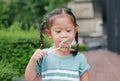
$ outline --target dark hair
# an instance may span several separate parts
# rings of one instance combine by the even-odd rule
[[[43,34],[45,30],[45,29],[49,29],[51,24],[50,19],[52,17],[56,15],[62,14],[63,13],[67,14],[71,16],[75,27],[79,26],[78,25],[76,22],[76,19],[74,15],[71,10],[72,9],[66,8],[59,8],[55,9],[52,11],[47,15],[46,16],[44,20],[41,24],[40,32],[40,36],[41,46],[43,45]],[[71,51],[72,54],[73,52],[74,57],[78,52],[79,48],[78,39],[78,32],[76,32],[75,39],[76,43],[76,47],[74,51]]]

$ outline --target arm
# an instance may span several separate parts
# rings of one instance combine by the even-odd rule
[[[41,76],[37,74],[36,69],[35,71],[36,68],[37,60],[41,59],[45,54],[48,54],[46,52],[39,49],[38,48],[32,56],[26,68],[25,73],[25,77],[26,81],[39,81],[37,80],[42,81],[41,78]]]
[[[25,73],[25,77],[26,81],[33,81],[37,81],[38,78],[40,78],[37,74],[36,70],[35,72],[36,65],[36,61],[35,61],[32,59],[31,58],[26,68]],[[35,80],[35,79],[36,79],[37,80]]]
[[[89,75],[88,71],[84,72],[80,77],[80,81],[90,81]]]

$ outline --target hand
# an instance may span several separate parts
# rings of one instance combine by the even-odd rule
[[[47,51],[39,49],[37,49],[34,53],[31,58],[32,59],[36,61],[40,60],[41,59],[46,55],[47,55]]]

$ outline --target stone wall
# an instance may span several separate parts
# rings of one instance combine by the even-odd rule
[[[93,33],[97,33],[98,30],[96,30],[97,23],[102,20],[96,19],[96,17],[94,15],[94,10],[92,0],[74,0],[72,1],[68,4],[69,9],[70,8],[71,8],[76,17],[78,25],[79,25],[79,33],[84,33],[89,35],[89,34]],[[99,31],[100,34],[102,31]]]

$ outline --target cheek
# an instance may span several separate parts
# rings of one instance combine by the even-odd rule
[[[60,36],[53,33],[52,35],[52,39],[55,43],[59,42],[60,38]]]
[[[71,37],[73,37],[74,38],[76,34],[77,33],[73,32],[71,33]]]
[[[75,35],[77,34],[73,33],[70,37],[72,41],[75,39]]]

